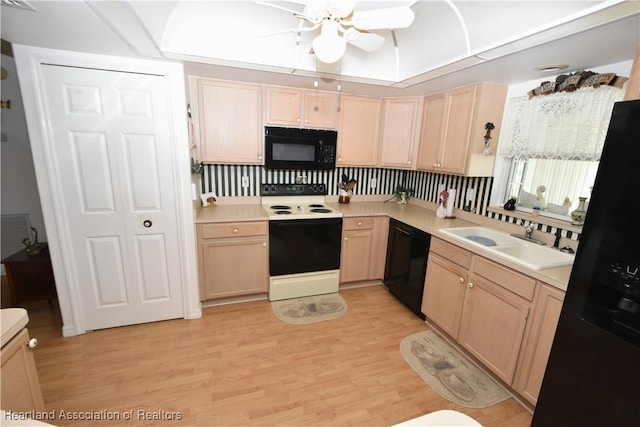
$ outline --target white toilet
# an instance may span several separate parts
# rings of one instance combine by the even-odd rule
[[[482,425],[472,418],[462,413],[451,410],[440,410],[397,424],[391,427],[417,427],[446,426],[450,427],[454,426],[461,427],[482,427]]]

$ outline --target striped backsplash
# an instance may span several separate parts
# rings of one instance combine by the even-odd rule
[[[267,170],[257,165],[205,165],[202,176],[202,192],[212,192],[221,197],[247,197],[260,195],[259,186],[263,183],[295,183],[298,177],[306,176],[308,183],[323,183],[327,185],[329,195],[338,195],[338,184],[343,173],[358,182],[354,191],[354,195],[391,195],[398,183],[415,190],[415,197],[436,203],[439,201],[438,184],[444,184],[447,189],[456,188],[455,208],[463,208],[466,191],[471,188],[475,189],[474,205],[478,214],[485,215],[489,199],[493,177],[464,177],[427,172],[374,168],[338,168],[328,171]],[[241,184],[244,176],[249,178],[249,188],[243,188]],[[377,185],[373,189],[370,184],[375,177]]]
[[[472,188],[476,191],[472,205],[476,213],[496,220],[516,224],[520,223],[520,218],[487,211],[494,177],[467,177],[426,172],[375,168],[338,168],[328,171],[267,170],[257,165],[204,165],[202,177],[202,192],[212,192],[221,197],[241,197],[260,196],[259,186],[263,183],[295,183],[298,177],[306,176],[308,183],[323,183],[327,185],[329,195],[338,195],[337,184],[343,173],[359,182],[354,189],[354,195],[391,195],[398,184],[414,189],[416,198],[435,203],[439,201],[438,187],[441,183],[448,189],[456,189],[455,207],[460,209],[464,208],[467,191]],[[572,240],[579,240],[581,234],[561,229],[562,236]],[[557,228],[538,223],[538,231],[555,234]],[[249,177],[249,188],[243,188],[241,184],[244,176]],[[374,177],[377,182],[375,188],[371,188],[370,183]]]

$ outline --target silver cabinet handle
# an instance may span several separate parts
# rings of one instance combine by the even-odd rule
[[[36,347],[38,343],[38,340],[36,338],[32,338],[28,341],[27,346],[32,349]]]
[[[233,232],[234,234],[238,234],[239,230],[238,228],[233,228]]]
[[[469,288],[473,288],[475,285],[474,284],[470,282],[468,285]]]
[[[464,283],[464,278],[462,277],[459,278],[459,283]]]

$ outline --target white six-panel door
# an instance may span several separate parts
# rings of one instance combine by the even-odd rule
[[[43,70],[47,117],[54,145],[53,149],[64,200],[64,209],[72,252],[64,255],[73,257],[85,329],[89,330],[182,317],[184,312],[176,219],[176,207],[171,158],[169,121],[162,76],[49,65],[44,65]]]

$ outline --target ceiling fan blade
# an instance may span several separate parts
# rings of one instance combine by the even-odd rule
[[[319,23],[309,27],[301,27],[278,31],[269,33],[261,34],[260,37],[267,37],[281,35],[291,33],[299,33],[304,32],[313,31],[319,28],[320,24]]]
[[[341,18],[345,18],[349,16],[353,11],[355,6],[356,0],[327,0],[326,4],[326,8],[329,13],[334,17]]]
[[[327,5],[327,0],[308,0],[304,9],[304,14],[314,19],[319,20],[327,17],[326,7]]]
[[[377,34],[361,32],[353,28],[351,28],[345,31],[344,36],[347,42],[367,52],[372,52],[382,47],[385,41],[385,38]]]
[[[301,12],[288,8],[278,5],[264,1],[254,0],[254,3],[260,5],[267,6],[288,12],[294,15],[294,17],[302,19],[315,24],[316,20],[308,16]]]
[[[353,25],[355,28],[363,30],[386,29],[394,29],[405,28],[411,25],[415,19],[415,15],[410,7],[396,7],[394,8],[379,9],[354,13],[352,18],[346,21],[342,21],[342,25]]]

